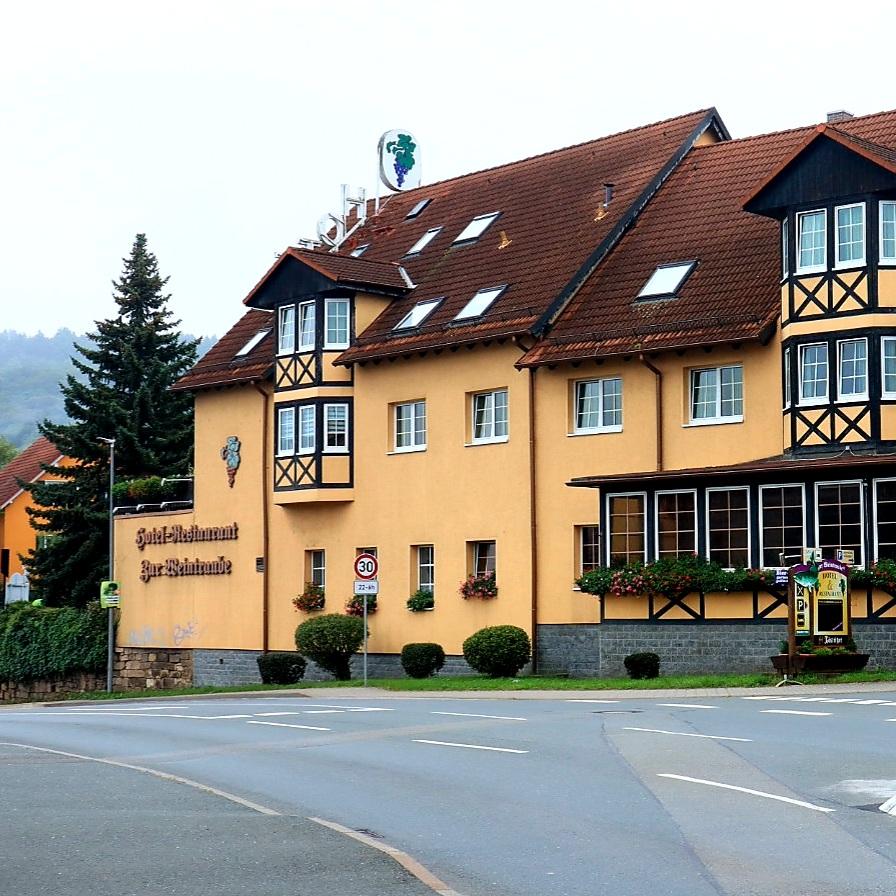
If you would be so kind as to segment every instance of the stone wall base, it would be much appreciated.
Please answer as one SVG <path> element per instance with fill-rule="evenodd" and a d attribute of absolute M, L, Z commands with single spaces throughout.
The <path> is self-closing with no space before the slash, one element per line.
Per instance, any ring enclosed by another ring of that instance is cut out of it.
<path fill-rule="evenodd" d="M 0 681 L 0 703 L 61 700 L 73 694 L 106 689 L 106 673 L 95 673 L 79 672 L 66 677 L 25 682 Z"/>
<path fill-rule="evenodd" d="M 193 686 L 194 672 L 193 651 L 182 649 L 132 647 L 116 647 L 113 671 L 113 686 L 116 691 L 147 689 L 171 689 Z"/>

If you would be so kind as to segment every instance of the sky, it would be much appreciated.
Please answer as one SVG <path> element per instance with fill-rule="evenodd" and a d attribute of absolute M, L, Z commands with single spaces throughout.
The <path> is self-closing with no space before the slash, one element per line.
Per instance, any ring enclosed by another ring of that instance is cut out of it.
<path fill-rule="evenodd" d="M 712 3 L 457 0 L 421 3 L 182 0 L 6 3 L 0 40 L 0 328 L 50 335 L 63 326 L 81 333 L 116 311 L 111 288 L 137 232 L 144 232 L 169 282 L 170 308 L 188 333 L 220 336 L 242 315 L 242 300 L 286 246 L 315 235 L 319 217 L 340 210 L 342 183 L 376 192 L 376 140 L 389 128 L 410 129 L 418 143 L 424 184 L 715 105 L 734 137 L 822 122 L 830 110 L 873 113 L 895 106 L 892 35 L 896 14 L 892 3 L 857 0 L 847 6 L 824 1 Z"/>

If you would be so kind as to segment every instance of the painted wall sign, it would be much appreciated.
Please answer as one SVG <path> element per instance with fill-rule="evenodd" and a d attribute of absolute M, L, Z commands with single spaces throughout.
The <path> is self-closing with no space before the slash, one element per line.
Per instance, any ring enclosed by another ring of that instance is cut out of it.
<path fill-rule="evenodd" d="M 135 535 L 135 544 L 141 551 L 148 545 L 160 545 L 176 543 L 188 543 L 209 541 L 238 540 L 238 522 L 232 524 L 221 526 L 202 527 L 195 524 L 188 526 L 177 525 L 138 529 Z"/>
<path fill-rule="evenodd" d="M 417 144 L 412 134 L 405 130 L 395 129 L 386 132 L 381 136 L 378 144 L 380 164 L 380 177 L 383 183 L 391 189 L 401 191 L 418 187 L 421 182 L 421 169 Z"/>
<path fill-rule="evenodd" d="M 224 575 L 230 575 L 232 571 L 232 561 L 222 556 L 212 560 L 203 560 L 199 558 L 169 558 L 160 562 L 145 560 L 141 561 L 140 581 L 146 583 L 156 577 L 169 577 L 173 578 L 189 576 Z"/>
<path fill-rule="evenodd" d="M 229 487 L 233 488 L 235 481 L 235 477 L 240 465 L 241 460 L 240 455 L 241 442 L 237 436 L 228 436 L 225 444 L 220 451 L 221 458 L 225 461 Z"/>

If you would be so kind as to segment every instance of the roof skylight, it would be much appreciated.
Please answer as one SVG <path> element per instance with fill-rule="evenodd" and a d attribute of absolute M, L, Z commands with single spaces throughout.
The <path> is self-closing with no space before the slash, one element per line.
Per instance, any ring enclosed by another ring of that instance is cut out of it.
<path fill-rule="evenodd" d="M 481 316 L 505 290 L 507 286 L 499 286 L 480 290 L 473 296 L 459 313 L 455 316 L 454 320 L 461 320 Z"/>
<path fill-rule="evenodd" d="M 408 251 L 406 254 L 409 255 L 420 253 L 441 231 L 443 227 L 432 228 L 426 231 Z"/>
<path fill-rule="evenodd" d="M 431 202 L 431 198 L 427 198 L 418 202 L 408 213 L 405 217 L 405 219 L 412 219 L 420 215 Z"/>
<path fill-rule="evenodd" d="M 500 212 L 496 212 L 474 217 L 470 222 L 452 242 L 456 243 L 475 240 L 483 234 L 486 230 L 500 214 Z"/>
<path fill-rule="evenodd" d="M 675 296 L 683 283 L 696 265 L 696 260 L 658 265 L 638 294 L 637 298 L 666 297 Z"/>
<path fill-rule="evenodd" d="M 402 319 L 393 329 L 397 330 L 414 328 L 420 326 L 423 322 L 444 299 L 441 298 L 418 302 Z"/>
<path fill-rule="evenodd" d="M 363 244 L 359 246 L 354 249 L 349 253 L 351 257 L 357 258 L 362 256 L 368 249 L 370 244 Z"/>
<path fill-rule="evenodd" d="M 268 328 L 255 333 L 235 355 L 234 357 L 243 357 L 247 355 L 272 331 Z"/>

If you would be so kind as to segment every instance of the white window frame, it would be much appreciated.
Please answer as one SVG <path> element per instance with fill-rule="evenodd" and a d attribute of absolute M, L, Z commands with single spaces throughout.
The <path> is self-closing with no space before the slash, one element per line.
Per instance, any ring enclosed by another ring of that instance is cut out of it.
<path fill-rule="evenodd" d="M 844 269 L 862 267 L 866 265 L 867 247 L 867 215 L 864 201 L 835 207 L 834 212 L 834 269 Z M 839 212 L 859 207 L 862 211 L 861 225 L 862 229 L 862 252 L 860 258 L 846 261 L 840 261 L 840 239 Z"/>
<path fill-rule="evenodd" d="M 349 299 L 345 298 L 326 298 L 324 302 L 324 349 L 344 349 L 349 347 L 351 335 L 351 303 Z M 345 339 L 341 340 L 331 339 L 331 334 L 329 324 L 329 308 L 335 304 L 344 304 L 346 308 L 346 316 Z"/>
<path fill-rule="evenodd" d="M 857 565 L 863 567 L 867 565 L 867 546 L 865 542 L 865 498 L 862 480 L 850 479 L 848 480 L 839 480 L 819 481 L 814 484 L 814 526 L 815 546 L 821 549 L 820 540 L 820 528 L 818 504 L 818 495 L 820 487 L 832 485 L 854 485 L 859 487 L 859 503 L 860 517 L 859 526 L 862 563 Z"/>
<path fill-rule="evenodd" d="M 695 267 L 697 262 L 693 260 L 680 262 L 675 262 L 658 265 L 654 270 L 637 295 L 636 299 L 663 298 L 671 298 L 677 296 L 678 292 Z"/>
<path fill-rule="evenodd" d="M 896 201 L 892 200 L 883 200 L 879 202 L 878 216 L 879 242 L 879 262 L 884 265 L 889 265 L 896 264 L 896 243 L 894 243 L 894 255 L 888 256 L 884 254 L 884 206 L 893 208 L 894 220 L 896 220 Z"/>
<path fill-rule="evenodd" d="M 789 254 L 788 250 L 789 234 L 789 220 L 786 216 L 782 221 L 781 232 L 782 258 L 781 270 L 782 272 L 782 280 L 786 280 L 789 276 Z"/>
<path fill-rule="evenodd" d="M 867 338 L 861 337 L 837 340 L 837 386 L 838 402 L 845 403 L 867 400 L 869 393 L 869 355 Z M 865 370 L 864 381 L 865 389 L 861 392 L 844 394 L 842 390 L 843 361 L 842 354 L 843 346 L 852 343 L 863 343 L 865 351 L 864 360 Z"/>
<path fill-rule="evenodd" d="M 477 540 L 472 542 L 472 574 L 478 578 L 490 575 L 494 575 L 497 582 L 497 543 L 496 539 L 485 539 L 483 540 Z M 487 570 L 480 574 L 479 569 L 480 552 L 483 545 L 490 545 L 494 546 L 494 568 L 490 574 Z"/>
<path fill-rule="evenodd" d="M 297 423 L 297 453 L 301 455 L 313 454 L 316 450 L 316 408 L 314 404 L 303 404 L 298 406 Z M 303 443 L 303 418 L 310 417 L 311 423 L 311 434 L 310 443 Z"/>
<path fill-rule="evenodd" d="M 314 350 L 316 346 L 316 302 L 312 301 L 303 302 L 299 304 L 298 319 L 297 323 L 298 329 L 298 335 L 299 351 L 301 352 Z M 309 310 L 312 323 L 310 337 L 310 342 L 305 341 L 305 321 Z"/>
<path fill-rule="evenodd" d="M 392 406 L 393 445 L 392 449 L 394 453 L 408 453 L 425 451 L 428 443 L 428 417 L 425 398 L 411 401 L 397 403 Z M 398 439 L 399 434 L 398 425 L 399 411 L 403 408 L 410 408 L 410 430 L 411 444 L 404 446 L 398 446 Z M 418 413 L 417 406 L 423 404 L 423 413 L 425 424 L 423 430 L 423 443 L 416 442 L 417 434 L 417 421 Z"/>
<path fill-rule="evenodd" d="M 419 238 L 405 254 L 405 256 L 414 256 L 420 254 L 427 245 L 439 235 L 443 228 L 442 226 L 438 226 L 429 229 Z"/>
<path fill-rule="evenodd" d="M 323 404 L 323 428 L 322 449 L 323 453 L 330 454 L 345 454 L 349 452 L 350 440 L 350 431 L 351 423 L 348 403 L 342 402 L 332 402 Z M 329 416 L 330 409 L 341 409 L 344 414 L 345 428 L 345 446 L 328 446 L 329 427 L 330 423 Z"/>
<path fill-rule="evenodd" d="M 602 552 L 606 566 L 610 566 L 612 536 L 610 506 L 611 498 L 630 497 L 640 497 L 643 501 L 644 528 L 643 532 L 644 546 L 642 562 L 646 563 L 648 547 L 647 529 L 649 525 L 647 495 L 647 491 L 631 491 L 629 492 L 615 492 L 606 494 L 604 500 L 605 512 L 604 516 L 605 524 L 602 528 L 605 544 Z"/>
<path fill-rule="evenodd" d="M 797 213 L 796 218 L 796 239 L 795 250 L 796 271 L 798 275 L 822 272 L 827 270 L 827 209 L 813 209 Z M 823 218 L 823 231 L 824 236 L 823 249 L 823 259 L 821 265 L 801 265 L 802 222 L 807 216 L 821 214 Z"/>
<path fill-rule="evenodd" d="M 421 544 L 414 546 L 415 552 L 417 584 L 417 590 L 425 590 L 434 597 L 435 591 L 435 553 L 433 544 Z M 430 570 L 430 581 L 428 585 L 424 583 L 422 572 L 425 569 Z M 423 551 L 428 549 L 429 555 L 429 562 L 423 563 Z"/>
<path fill-rule="evenodd" d="M 256 332 L 235 354 L 234 358 L 247 356 L 271 331 L 270 328 Z"/>
<path fill-rule="evenodd" d="M 705 556 L 707 560 L 711 560 L 711 546 L 710 542 L 712 529 L 710 522 L 710 497 L 712 493 L 740 491 L 745 492 L 747 496 L 747 524 L 746 528 L 747 536 L 747 545 L 746 549 L 747 557 L 746 567 L 750 567 L 752 560 L 752 531 L 753 513 L 749 486 L 732 486 L 728 487 L 720 486 L 706 489 L 704 502 L 705 506 Z M 725 567 L 729 569 L 734 567 Z"/>
<path fill-rule="evenodd" d="M 878 509 L 878 483 L 891 483 L 896 482 L 896 477 L 884 477 L 873 480 L 873 497 L 872 508 L 873 530 L 873 543 L 874 549 L 873 562 L 877 562 L 880 557 L 879 550 Z"/>
<path fill-rule="evenodd" d="M 296 440 L 295 419 L 295 406 L 283 407 L 277 409 L 277 457 L 293 456 L 295 453 Z M 286 419 L 291 419 L 291 444 L 284 443 L 283 432 L 283 421 Z"/>
<path fill-rule="evenodd" d="M 691 368 L 688 373 L 688 422 L 684 425 L 690 427 L 698 426 L 740 423 L 744 422 L 744 405 L 746 400 L 745 393 L 743 363 L 734 363 L 711 367 Z M 711 370 L 716 371 L 716 388 L 715 405 L 716 413 L 713 417 L 694 418 L 694 409 L 695 374 Z M 722 389 L 721 374 L 724 369 L 740 369 L 741 414 L 722 415 Z"/>
<path fill-rule="evenodd" d="M 295 305 L 285 305 L 278 308 L 278 322 L 277 333 L 278 342 L 277 355 L 283 355 L 293 354 L 295 350 L 295 339 L 296 309 Z M 291 313 L 292 321 L 291 325 L 287 328 L 284 319 Z"/>
<path fill-rule="evenodd" d="M 694 518 L 694 548 L 692 554 L 698 551 L 700 531 L 697 493 L 696 489 L 663 489 L 655 492 L 653 504 L 654 532 L 654 557 L 659 560 L 661 556 L 660 550 L 659 509 L 659 498 L 663 495 L 670 495 L 689 494 L 693 496 Z"/>
<path fill-rule="evenodd" d="M 608 433 L 618 433 L 623 431 L 624 416 L 623 376 L 610 376 L 599 378 L 593 378 L 572 381 L 572 425 L 570 435 L 575 436 Z M 580 389 L 592 383 L 598 384 L 598 415 L 601 422 L 597 427 L 579 426 L 579 403 Z M 605 384 L 612 382 L 619 382 L 620 409 L 619 407 L 620 423 L 604 425 L 603 421 L 607 410 L 605 406 L 606 389 Z"/>
<path fill-rule="evenodd" d="M 894 359 L 896 359 L 896 337 L 883 336 L 881 340 L 881 380 L 882 398 L 891 399 L 896 399 L 896 388 L 889 390 L 886 387 L 886 358 L 887 344 L 891 344 L 894 348 Z"/>
<path fill-rule="evenodd" d="M 504 285 L 484 288 L 477 291 L 452 320 L 456 321 L 481 318 L 504 293 L 508 287 Z"/>
<path fill-rule="evenodd" d="M 576 577 L 585 574 L 584 552 L 585 548 L 585 530 L 592 529 L 596 531 L 596 542 L 589 542 L 593 545 L 596 544 L 597 548 L 596 559 L 597 557 L 597 565 L 593 568 L 600 568 L 603 563 L 603 553 L 601 531 L 599 523 L 591 522 L 593 523 L 580 524 L 576 525 L 574 529 L 575 544 L 576 550 Z M 579 590 L 577 586 L 574 590 Z"/>
<path fill-rule="evenodd" d="M 798 366 L 798 406 L 815 406 L 830 403 L 830 369 L 831 365 L 830 352 L 830 345 L 826 342 L 814 342 L 799 345 L 797 354 Z M 804 371 L 803 354 L 810 347 L 824 346 L 826 351 L 826 363 L 827 375 L 825 379 L 825 392 L 823 396 L 807 397 L 803 396 Z"/>
<path fill-rule="evenodd" d="M 792 403 L 792 385 L 791 364 L 793 355 L 791 346 L 784 348 L 783 357 L 783 362 L 784 366 L 783 375 L 784 399 L 783 405 L 784 409 L 790 408 Z"/>
<path fill-rule="evenodd" d="M 482 236 L 500 215 L 500 211 L 475 216 L 452 241 L 452 245 L 476 241 Z"/>
<path fill-rule="evenodd" d="M 445 297 L 441 297 L 433 299 L 425 300 L 416 303 L 411 309 L 393 328 L 394 331 L 407 329 L 414 329 L 420 327 L 433 312 L 443 301 Z"/>
<path fill-rule="evenodd" d="M 311 549 L 306 552 L 308 565 L 308 581 L 326 590 L 326 551 L 323 549 Z M 315 572 L 320 571 L 319 582 L 315 582 Z M 321 562 L 317 565 L 314 564 L 318 554 Z"/>
<path fill-rule="evenodd" d="M 802 538 L 801 547 L 806 545 L 806 519 L 807 515 L 805 483 L 797 482 L 789 483 L 776 483 L 760 484 L 759 489 L 758 526 L 759 542 L 758 567 L 764 567 L 763 559 L 765 548 L 763 518 L 764 505 L 763 500 L 763 493 L 765 489 L 800 488 L 802 496 Z M 775 564 L 772 568 L 784 568 Z"/>
<path fill-rule="evenodd" d="M 509 389 L 503 388 L 483 392 L 473 393 L 470 397 L 470 423 L 471 445 L 477 445 L 503 443 L 509 440 Z M 490 414 L 490 422 L 488 426 L 491 435 L 476 436 L 477 423 L 477 403 L 478 399 L 484 399 L 486 404 L 485 412 Z M 503 435 L 496 434 L 497 425 L 496 412 L 496 399 L 498 395 L 504 395 L 504 408 L 505 412 L 504 427 L 505 431 Z"/>

